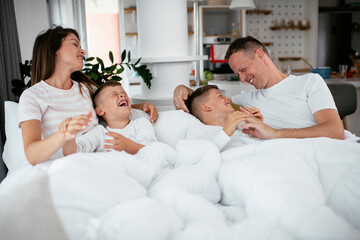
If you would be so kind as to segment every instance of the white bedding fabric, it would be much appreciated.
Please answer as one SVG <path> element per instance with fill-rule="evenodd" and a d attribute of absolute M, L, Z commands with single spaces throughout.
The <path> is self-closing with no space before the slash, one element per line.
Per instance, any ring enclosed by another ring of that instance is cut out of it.
<path fill-rule="evenodd" d="M 34 217 L 33 207 L 41 208 L 43 202 L 34 200 L 34 194 L 43 196 L 38 189 L 48 189 L 50 196 L 46 203 L 56 212 L 48 210 L 48 217 L 42 220 L 52 219 L 56 222 L 60 219 L 61 224 L 53 232 L 65 232 L 60 239 L 223 239 L 360 239 L 360 144 L 322 138 L 297 140 L 293 139 L 283 139 L 267 141 L 231 149 L 220 154 L 214 144 L 206 140 L 180 140 L 174 148 L 162 143 L 153 143 L 141 149 L 137 155 L 130 155 L 124 152 L 92 153 L 79 153 L 54 161 L 46 171 L 41 166 L 27 167 L 13 172 L 0 184 L 0 231 L 11 226 L 19 232 L 7 231 L 3 239 L 19 239 L 19 234 L 25 236 L 42 236 L 37 234 L 46 230 L 46 223 L 40 225 L 42 218 L 37 218 L 36 223 L 31 221 Z M 20 211 L 28 227 L 16 227 L 17 221 L 8 221 L 3 216 L 11 216 L 13 209 L 8 209 L 10 199 L 15 207 L 20 202 L 23 207 Z M 39 184 L 36 178 L 44 179 L 44 175 L 48 181 L 43 181 L 33 194 L 17 195 L 19 189 L 29 185 Z M 38 237 L 35 239 L 50 239 Z"/>

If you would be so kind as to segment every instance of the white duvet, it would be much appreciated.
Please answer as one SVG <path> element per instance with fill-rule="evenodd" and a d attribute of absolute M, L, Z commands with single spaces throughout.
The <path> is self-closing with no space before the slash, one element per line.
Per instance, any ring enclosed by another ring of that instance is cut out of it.
<path fill-rule="evenodd" d="M 173 148 L 161 143 L 150 144 L 133 156 L 122 152 L 76 154 L 57 160 L 45 171 L 38 167 L 29 167 L 16 171 L 6 178 L 0 186 L 0 199 L 4 199 L 22 185 L 39 177 L 46 176 L 52 204 L 68 239 L 320 239 L 360 239 L 360 144 L 333 140 L 323 138 L 298 140 L 272 140 L 231 149 L 220 154 L 214 144 L 206 140 L 181 140 Z M 26 236 L 36 235 L 37 231 L 44 231 L 42 227 L 20 228 Z M 11 237 L 11 231 L 4 232 L 0 224 L 1 233 Z M 2 217 L 0 213 L 0 223 L 6 223 Z M 24 215 L 29 213 L 24 209 Z"/>

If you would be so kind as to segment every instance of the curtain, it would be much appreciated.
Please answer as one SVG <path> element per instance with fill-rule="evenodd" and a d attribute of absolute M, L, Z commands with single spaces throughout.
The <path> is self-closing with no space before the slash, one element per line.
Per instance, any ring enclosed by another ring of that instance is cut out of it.
<path fill-rule="evenodd" d="M 0 137 L 1 143 L 0 178 L 0 182 L 5 177 L 6 173 L 6 169 L 4 164 L 2 160 L 2 156 L 3 148 L 6 138 L 5 139 L 4 102 L 9 100 L 14 101 L 18 100 L 14 96 L 11 91 L 11 80 L 17 78 L 21 79 L 19 64 L 21 61 L 21 56 L 17 28 L 14 4 L 13 0 L 1 0 L 0 3 L 0 101 L 1 99 L 0 108 L 0 120 L 1 132 Z"/>

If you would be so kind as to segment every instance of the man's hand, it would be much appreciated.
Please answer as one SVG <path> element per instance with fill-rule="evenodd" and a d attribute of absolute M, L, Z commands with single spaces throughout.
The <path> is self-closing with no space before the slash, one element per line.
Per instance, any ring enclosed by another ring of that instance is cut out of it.
<path fill-rule="evenodd" d="M 176 87 L 173 94 L 173 102 L 176 110 L 180 109 L 188 113 L 189 113 L 189 111 L 185 104 L 185 100 L 187 100 L 189 95 L 191 94 L 192 90 L 183 85 L 180 85 Z"/>
<path fill-rule="evenodd" d="M 158 116 L 158 111 L 156 107 L 152 104 L 148 102 L 145 102 L 143 105 L 142 110 L 147 113 L 149 114 L 151 123 L 153 123 L 157 120 Z"/>
<path fill-rule="evenodd" d="M 235 111 L 228 116 L 224 125 L 223 130 L 228 136 L 232 136 L 237 128 L 238 124 L 241 122 L 246 120 L 248 118 L 253 116 L 250 113 L 246 112 L 239 111 Z"/>
<path fill-rule="evenodd" d="M 244 124 L 240 127 L 244 128 L 242 130 L 243 133 L 248 134 L 254 137 L 262 139 L 271 139 L 276 138 L 276 129 L 272 128 L 264 123 L 262 120 L 258 119 L 253 116 L 250 116 L 245 120 L 245 124 Z"/>

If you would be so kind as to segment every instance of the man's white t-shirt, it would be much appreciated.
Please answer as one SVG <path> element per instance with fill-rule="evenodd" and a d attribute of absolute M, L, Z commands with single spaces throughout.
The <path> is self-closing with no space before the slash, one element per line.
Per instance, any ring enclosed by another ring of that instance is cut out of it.
<path fill-rule="evenodd" d="M 330 91 L 325 82 L 318 74 L 309 73 L 301 76 L 297 76 L 291 75 L 277 84 L 269 88 L 265 89 L 254 90 L 247 92 L 242 91 L 239 95 L 231 97 L 233 103 L 246 107 L 258 107 L 263 115 L 265 124 L 278 129 L 285 128 L 303 128 L 316 125 L 316 122 L 313 116 L 314 113 L 323 109 L 337 109 Z"/>
<path fill-rule="evenodd" d="M 89 127 L 76 135 L 80 135 L 97 125 L 98 121 L 89 92 L 86 86 L 82 84 L 82 95 L 80 92 L 80 86 L 78 82 L 72 81 L 73 85 L 70 89 L 65 90 L 54 87 L 48 84 L 44 81 L 40 81 L 28 89 L 25 90 L 22 94 L 19 101 L 19 123 L 30 120 L 39 120 L 41 123 L 41 129 L 42 139 L 46 138 L 52 134 L 58 131 L 59 124 L 68 117 L 72 117 L 83 114 L 86 114 L 90 111 L 92 111 L 92 120 Z M 59 149 L 50 159 L 58 158 L 63 156 L 62 149 Z"/>
<path fill-rule="evenodd" d="M 127 138 L 139 144 L 146 145 L 157 141 L 154 129 L 152 125 L 148 119 L 144 117 L 141 117 L 134 120 L 131 120 L 125 128 L 121 129 L 115 129 L 108 127 L 104 128 L 101 124 L 95 127 L 85 134 L 76 138 L 77 152 L 88 152 L 101 151 L 103 152 L 111 149 L 104 148 L 105 139 L 113 140 L 113 137 L 105 135 L 106 132 L 113 132 L 118 133 Z M 108 145 L 112 144 L 106 143 Z"/>

